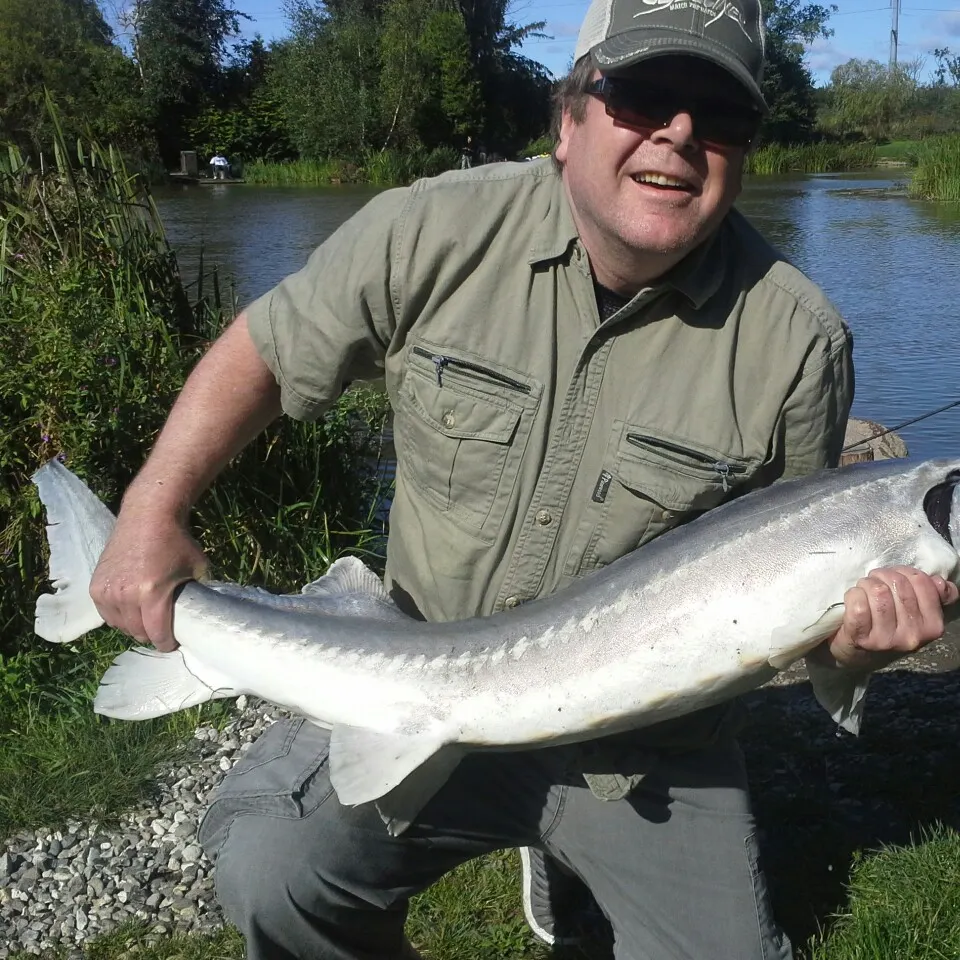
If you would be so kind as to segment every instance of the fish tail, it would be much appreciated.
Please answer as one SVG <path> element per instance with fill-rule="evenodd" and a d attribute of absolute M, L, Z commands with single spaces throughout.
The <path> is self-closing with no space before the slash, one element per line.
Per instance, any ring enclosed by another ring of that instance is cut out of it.
<path fill-rule="evenodd" d="M 35 633 L 44 639 L 56 643 L 71 642 L 104 623 L 90 596 L 89 587 L 93 572 L 116 522 L 114 516 L 83 482 L 56 459 L 51 459 L 33 474 L 32 478 L 47 514 L 47 538 L 50 550 L 49 576 L 55 591 L 38 597 L 35 610 Z"/>

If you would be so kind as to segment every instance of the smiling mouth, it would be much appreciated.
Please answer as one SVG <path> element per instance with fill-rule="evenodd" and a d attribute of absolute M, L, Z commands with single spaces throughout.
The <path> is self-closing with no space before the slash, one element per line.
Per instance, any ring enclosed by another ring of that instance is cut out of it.
<path fill-rule="evenodd" d="M 688 191 L 692 189 L 690 184 L 686 181 L 678 178 L 671 177 L 661 174 L 649 172 L 634 174 L 631 178 L 637 183 L 675 190 L 679 190 Z"/>

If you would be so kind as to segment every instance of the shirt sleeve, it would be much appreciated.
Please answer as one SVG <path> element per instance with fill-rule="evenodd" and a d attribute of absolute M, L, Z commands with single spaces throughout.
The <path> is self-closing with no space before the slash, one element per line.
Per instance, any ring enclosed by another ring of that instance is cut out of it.
<path fill-rule="evenodd" d="M 408 193 L 405 188 L 382 192 L 349 219 L 313 252 L 304 267 L 248 306 L 245 311 L 252 340 L 280 386 L 283 411 L 297 420 L 314 420 L 338 399 L 345 381 L 376 378 L 382 374 L 385 352 L 395 329 L 396 304 L 392 278 L 396 240 Z"/>
<path fill-rule="evenodd" d="M 781 421 L 783 464 L 783 478 L 798 477 L 826 467 L 836 467 L 839 463 L 854 393 L 853 342 L 849 329 L 841 322 L 837 336 L 824 341 L 808 355 L 795 387 L 784 405 Z"/>

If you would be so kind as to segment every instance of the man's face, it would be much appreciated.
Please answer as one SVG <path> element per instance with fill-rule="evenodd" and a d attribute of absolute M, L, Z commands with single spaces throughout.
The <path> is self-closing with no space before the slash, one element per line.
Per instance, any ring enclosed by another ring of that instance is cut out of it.
<path fill-rule="evenodd" d="M 579 124 L 565 111 L 556 156 L 563 166 L 563 175 L 580 233 L 602 282 L 602 260 L 611 259 L 620 266 L 611 268 L 621 278 L 624 264 L 634 259 L 644 282 L 673 265 L 714 230 L 731 207 L 741 189 L 742 167 L 746 146 L 725 146 L 699 139 L 698 111 L 680 108 L 662 128 L 638 127 L 608 115 L 605 103 L 596 95 L 587 96 L 585 120 Z M 637 94 L 637 106 L 644 107 L 644 97 L 655 97 L 649 104 L 657 105 L 655 89 L 669 93 L 678 105 L 703 101 L 728 102 L 741 112 L 750 105 L 747 91 L 726 71 L 696 57 L 664 57 L 645 62 L 623 77 Z"/>

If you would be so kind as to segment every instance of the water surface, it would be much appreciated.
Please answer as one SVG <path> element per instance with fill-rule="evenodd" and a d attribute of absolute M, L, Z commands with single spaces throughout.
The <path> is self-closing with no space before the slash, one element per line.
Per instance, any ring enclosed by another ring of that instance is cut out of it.
<path fill-rule="evenodd" d="M 891 426 L 960 397 L 960 204 L 927 204 L 877 190 L 896 186 L 897 177 L 887 172 L 875 174 L 751 178 L 738 206 L 783 253 L 824 288 L 854 330 L 857 389 L 853 414 Z M 178 252 L 185 279 L 195 277 L 201 248 L 207 262 L 215 262 L 232 281 L 240 306 L 262 293 L 305 262 L 311 251 L 378 191 L 373 187 L 279 188 L 222 186 L 174 187 L 158 191 L 157 200 L 172 244 Z M 960 455 L 960 407 L 901 431 L 914 456 Z"/>

